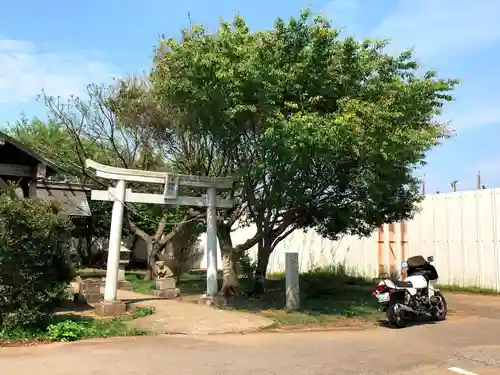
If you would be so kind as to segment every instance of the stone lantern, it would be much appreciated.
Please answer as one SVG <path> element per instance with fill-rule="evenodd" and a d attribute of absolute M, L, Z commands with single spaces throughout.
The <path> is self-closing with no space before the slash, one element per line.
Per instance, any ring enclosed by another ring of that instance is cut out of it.
<path fill-rule="evenodd" d="M 125 274 L 125 269 L 126 267 L 129 263 L 131 259 L 131 250 L 126 247 L 125 246 L 123 242 L 121 243 L 120 252 L 119 268 L 118 273 L 118 287 L 121 288 L 127 287 L 129 283 L 126 281 Z M 110 251 L 106 248 L 106 252 Z"/>

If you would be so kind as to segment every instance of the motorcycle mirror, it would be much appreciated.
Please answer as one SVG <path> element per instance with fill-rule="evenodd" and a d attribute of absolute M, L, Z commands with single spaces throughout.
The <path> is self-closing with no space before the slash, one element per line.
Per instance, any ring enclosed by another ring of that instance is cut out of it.
<path fill-rule="evenodd" d="M 428 262 L 430 263 L 434 261 L 434 257 L 433 256 L 429 256 L 427 259 Z"/>

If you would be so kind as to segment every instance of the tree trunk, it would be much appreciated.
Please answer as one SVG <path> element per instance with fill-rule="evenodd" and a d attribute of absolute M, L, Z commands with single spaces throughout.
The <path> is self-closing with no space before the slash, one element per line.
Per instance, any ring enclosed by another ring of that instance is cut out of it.
<path fill-rule="evenodd" d="M 262 240 L 259 243 L 257 261 L 257 267 L 255 273 L 254 284 L 254 288 L 253 292 L 257 295 L 264 293 L 265 289 L 265 283 L 267 271 L 267 268 L 272 251 L 271 242 L 269 236 L 264 236 Z"/>
<path fill-rule="evenodd" d="M 152 239 L 148 241 L 146 241 L 147 249 L 147 272 L 145 276 L 145 280 L 149 281 L 153 279 L 154 275 L 154 255 L 155 257 L 154 250 L 154 245 Z"/>
<path fill-rule="evenodd" d="M 95 266 L 93 265 L 92 246 L 92 239 L 91 232 L 89 231 L 87 231 L 84 238 L 85 238 L 85 250 L 88 258 L 87 259 L 88 262 L 90 267 L 91 267 Z"/>
<path fill-rule="evenodd" d="M 238 286 L 238 280 L 236 268 L 236 262 L 238 254 L 234 251 L 231 238 L 231 227 L 225 224 L 223 224 L 218 226 L 218 236 L 221 253 L 223 269 L 223 284 L 219 293 L 226 298 L 226 299 L 236 294 Z"/>
<path fill-rule="evenodd" d="M 285 221 L 279 226 L 271 230 L 264 228 L 263 235 L 258 251 L 257 267 L 255 275 L 254 288 L 254 294 L 264 293 L 265 289 L 265 284 L 268 264 L 271 254 L 279 243 L 294 231 L 296 227 L 293 225 L 289 225 L 287 221 Z"/>

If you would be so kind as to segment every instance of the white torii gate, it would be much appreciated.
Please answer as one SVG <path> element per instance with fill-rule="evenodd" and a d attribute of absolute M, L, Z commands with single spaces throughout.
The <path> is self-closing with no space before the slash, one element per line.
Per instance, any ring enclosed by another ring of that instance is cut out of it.
<path fill-rule="evenodd" d="M 215 297 L 218 291 L 217 276 L 217 223 L 216 208 L 232 208 L 234 204 L 233 200 L 222 199 L 217 196 L 217 189 L 232 189 L 233 181 L 232 177 L 214 177 L 174 174 L 166 172 L 147 171 L 119 168 L 103 165 L 87 158 L 85 167 L 95 169 L 97 177 L 117 181 L 116 187 L 105 190 L 91 190 L 91 200 L 108 201 L 114 201 L 113 205 L 110 232 L 104 300 L 106 302 L 116 302 L 117 294 L 118 274 L 123 220 L 124 202 L 207 207 L 207 234 L 206 243 L 207 265 L 207 297 Z M 126 189 L 126 181 L 160 184 L 164 185 L 164 194 L 135 193 L 130 189 Z M 207 195 L 199 197 L 178 196 L 179 186 L 185 186 L 203 188 L 207 188 Z"/>

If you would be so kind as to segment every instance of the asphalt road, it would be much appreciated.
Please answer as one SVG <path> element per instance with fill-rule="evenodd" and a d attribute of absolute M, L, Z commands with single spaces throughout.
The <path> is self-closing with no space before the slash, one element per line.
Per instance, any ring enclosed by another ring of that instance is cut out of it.
<path fill-rule="evenodd" d="M 480 375 L 500 374 L 500 320 L 489 318 L 452 318 L 447 322 L 409 327 L 403 330 L 396 330 L 382 327 L 365 331 L 351 332 L 341 331 L 314 333 L 261 333 L 242 335 L 139 337 L 47 345 L 25 348 L 0 348 L 0 374 L 45 375 L 118 375 L 134 374 L 149 375 L 248 375 L 252 374 L 323 375 L 371 374 L 408 375 L 453 375 L 449 368 L 455 367 Z"/>

